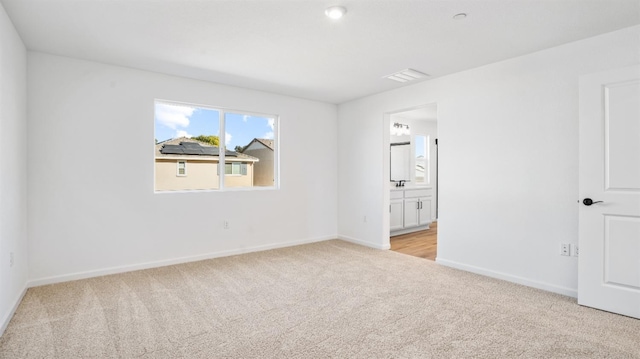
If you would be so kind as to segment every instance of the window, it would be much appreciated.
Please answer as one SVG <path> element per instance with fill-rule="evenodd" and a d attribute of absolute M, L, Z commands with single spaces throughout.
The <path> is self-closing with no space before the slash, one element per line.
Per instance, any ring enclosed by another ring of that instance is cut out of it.
<path fill-rule="evenodd" d="M 225 166 L 225 175 L 241 175 L 246 176 L 247 174 L 247 163 L 239 163 L 235 162 L 237 163 L 226 163 Z"/>
<path fill-rule="evenodd" d="M 430 173 L 428 165 L 429 163 L 429 149 L 428 145 L 429 141 L 429 136 L 420 135 L 416 135 L 414 140 L 415 148 L 415 183 L 430 184 Z"/>
<path fill-rule="evenodd" d="M 186 176 L 186 161 L 178 161 L 177 164 L 177 176 Z"/>
<path fill-rule="evenodd" d="M 278 117 L 241 111 L 231 111 L 217 108 L 164 101 L 155 101 L 155 191 L 224 190 L 236 188 L 277 188 L 278 160 L 277 149 Z M 187 161 L 189 165 L 187 178 Z M 224 168 L 224 173 L 219 172 Z"/>

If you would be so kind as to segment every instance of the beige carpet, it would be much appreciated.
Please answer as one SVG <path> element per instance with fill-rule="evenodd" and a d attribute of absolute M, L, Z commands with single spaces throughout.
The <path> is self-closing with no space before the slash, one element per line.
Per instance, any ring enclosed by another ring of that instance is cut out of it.
<path fill-rule="evenodd" d="M 29 290 L 0 342 L 0 358 L 578 358 L 640 358 L 640 321 L 578 306 L 573 299 L 440 266 L 433 262 L 388 251 L 374 250 L 339 241 L 320 243 L 39 287 Z"/>

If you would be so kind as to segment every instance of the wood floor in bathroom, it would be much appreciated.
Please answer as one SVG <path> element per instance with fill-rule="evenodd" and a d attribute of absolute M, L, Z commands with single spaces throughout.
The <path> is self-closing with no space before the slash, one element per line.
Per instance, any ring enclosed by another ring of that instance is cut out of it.
<path fill-rule="evenodd" d="M 406 254 L 431 260 L 435 260 L 437 252 L 437 222 L 433 222 L 429 229 L 421 231 L 395 236 L 390 238 L 391 250 Z"/>

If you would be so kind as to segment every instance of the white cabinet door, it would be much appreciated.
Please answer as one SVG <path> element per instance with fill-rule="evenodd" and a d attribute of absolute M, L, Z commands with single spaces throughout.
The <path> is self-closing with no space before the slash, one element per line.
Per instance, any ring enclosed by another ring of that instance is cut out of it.
<path fill-rule="evenodd" d="M 390 200 L 390 231 L 401 229 L 404 227 L 403 222 L 403 199 L 397 200 Z"/>
<path fill-rule="evenodd" d="M 419 203 L 419 198 L 406 198 L 404 201 L 404 228 L 410 227 L 414 227 L 419 225 L 418 209 Z"/>
<path fill-rule="evenodd" d="M 580 250 L 578 278 L 578 303 L 584 305 L 640 319 L 640 65 L 584 76 L 580 79 L 579 174 L 579 240 Z"/>
<path fill-rule="evenodd" d="M 429 198 L 421 198 L 419 200 L 418 219 L 419 225 L 427 225 L 431 223 L 431 199 Z"/>

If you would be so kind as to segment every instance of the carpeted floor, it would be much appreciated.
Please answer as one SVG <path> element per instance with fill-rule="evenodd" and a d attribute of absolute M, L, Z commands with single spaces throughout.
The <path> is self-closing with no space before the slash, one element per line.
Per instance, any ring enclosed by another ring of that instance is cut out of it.
<path fill-rule="evenodd" d="M 0 358 L 431 358 L 640 358 L 640 320 L 616 315 L 578 306 L 573 299 L 444 267 L 426 260 L 388 251 L 375 250 L 335 240 L 307 245 L 108 276 L 29 289 L 18 310 L 0 341 Z"/>

